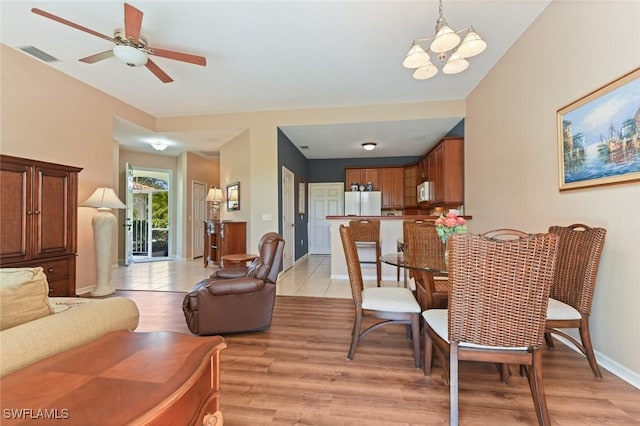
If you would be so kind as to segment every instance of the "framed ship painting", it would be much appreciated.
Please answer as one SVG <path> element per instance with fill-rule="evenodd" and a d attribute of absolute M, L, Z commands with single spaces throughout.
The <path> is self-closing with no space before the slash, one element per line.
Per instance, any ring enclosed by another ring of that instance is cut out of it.
<path fill-rule="evenodd" d="M 635 181 L 640 181 L 640 67 L 557 111 L 559 172 L 559 190 L 565 190 Z"/>

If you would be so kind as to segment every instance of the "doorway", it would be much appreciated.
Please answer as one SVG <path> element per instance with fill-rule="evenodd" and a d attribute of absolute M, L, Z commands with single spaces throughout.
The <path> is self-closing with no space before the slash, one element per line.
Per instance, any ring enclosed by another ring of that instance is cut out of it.
<path fill-rule="evenodd" d="M 204 225 L 207 220 L 206 196 L 207 192 L 207 184 L 200 182 L 192 181 L 192 227 L 191 231 L 192 239 L 192 250 L 191 257 L 194 259 L 203 256 L 204 252 L 204 237 L 203 239 L 205 225 Z"/>
<path fill-rule="evenodd" d="M 163 260 L 171 260 L 172 237 L 171 180 L 171 170 L 143 169 L 128 165 L 127 206 L 127 224 L 128 228 L 126 245 L 128 252 L 126 257 L 134 263 Z"/>
<path fill-rule="evenodd" d="M 308 185 L 309 189 L 309 219 L 308 228 L 309 250 L 309 255 L 320 254 L 331 254 L 331 244 L 330 225 L 328 220 L 326 220 L 326 216 L 338 216 L 343 214 L 344 210 L 344 183 L 338 182 L 336 183 L 311 183 Z"/>
<path fill-rule="evenodd" d="M 282 212 L 282 235 L 285 242 L 283 257 L 283 271 L 290 269 L 293 265 L 295 258 L 295 222 L 294 199 L 294 173 L 285 167 L 282 167 L 282 204 L 281 208 Z"/>

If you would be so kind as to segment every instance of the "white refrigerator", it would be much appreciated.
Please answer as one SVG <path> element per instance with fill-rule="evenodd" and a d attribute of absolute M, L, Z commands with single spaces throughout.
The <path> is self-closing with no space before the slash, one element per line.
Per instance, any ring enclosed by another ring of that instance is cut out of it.
<path fill-rule="evenodd" d="M 345 192 L 345 201 L 344 205 L 345 209 L 345 216 L 353 215 L 360 216 L 381 216 L 381 191 L 352 191 L 350 192 Z"/>

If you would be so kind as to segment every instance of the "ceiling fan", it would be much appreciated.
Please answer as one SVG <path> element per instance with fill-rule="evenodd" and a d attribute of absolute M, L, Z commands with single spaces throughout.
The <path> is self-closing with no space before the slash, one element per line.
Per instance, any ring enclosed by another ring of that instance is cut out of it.
<path fill-rule="evenodd" d="M 109 41 L 115 44 L 112 49 L 83 58 L 78 60 L 91 64 L 114 56 L 131 67 L 143 65 L 164 83 L 173 82 L 172 78 L 162 70 L 150 59 L 149 55 L 156 56 L 203 66 L 207 66 L 205 57 L 148 46 L 147 41 L 140 33 L 142 24 L 143 12 L 125 2 L 124 7 L 124 29 L 116 29 L 112 38 L 97 32 L 37 8 L 31 8 L 32 12 L 47 18 Z"/>

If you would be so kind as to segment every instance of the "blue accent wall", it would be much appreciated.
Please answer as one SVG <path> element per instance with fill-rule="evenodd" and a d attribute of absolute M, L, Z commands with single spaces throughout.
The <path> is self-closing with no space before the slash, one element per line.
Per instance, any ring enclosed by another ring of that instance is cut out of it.
<path fill-rule="evenodd" d="M 295 226 L 295 261 L 308 252 L 308 232 L 307 228 L 308 212 L 308 207 L 305 205 L 305 214 L 302 216 L 297 214 L 298 210 L 299 191 L 297 183 L 300 177 L 306 182 L 309 182 L 307 175 L 307 160 L 298 149 L 280 129 L 278 129 L 278 178 L 280 183 L 278 189 L 278 207 L 282 206 L 282 167 L 284 166 L 294 174 L 294 182 Z M 283 235 L 283 231 L 282 214 L 279 209 L 278 220 L 278 229 L 280 234 Z"/>

